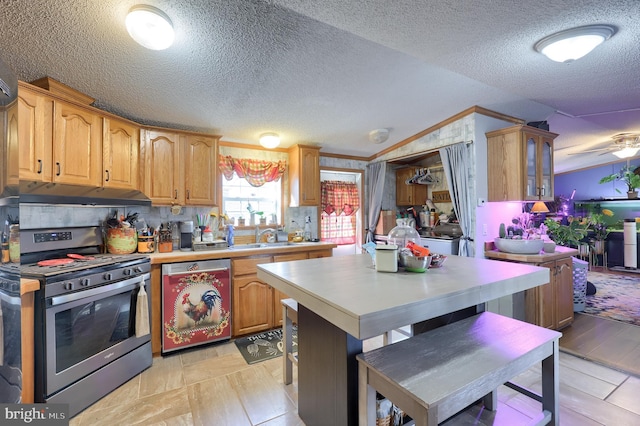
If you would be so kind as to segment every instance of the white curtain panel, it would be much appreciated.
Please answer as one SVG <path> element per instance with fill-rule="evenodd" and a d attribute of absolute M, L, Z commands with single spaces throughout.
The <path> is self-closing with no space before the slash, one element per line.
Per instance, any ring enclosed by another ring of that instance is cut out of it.
<path fill-rule="evenodd" d="M 458 255 L 462 256 L 471 257 L 475 257 L 474 236 L 474 230 L 472 224 L 472 218 L 474 206 L 472 202 L 468 184 L 470 177 L 471 164 L 470 143 L 463 142 L 444 147 L 439 150 L 452 200 L 454 211 L 458 219 L 463 236 L 460 241 Z"/>
<path fill-rule="evenodd" d="M 368 224 L 366 242 L 370 242 L 374 241 L 374 234 L 380 214 L 383 196 L 386 171 L 386 162 L 382 161 L 383 162 L 372 163 L 367 165 L 366 176 L 366 185 L 369 191 L 368 214 Z"/>

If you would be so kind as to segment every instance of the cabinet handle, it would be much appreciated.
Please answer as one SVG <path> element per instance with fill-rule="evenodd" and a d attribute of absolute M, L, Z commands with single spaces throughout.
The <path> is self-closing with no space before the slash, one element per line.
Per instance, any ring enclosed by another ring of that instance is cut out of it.
<path fill-rule="evenodd" d="M 186 198 L 189 199 L 190 199 L 190 192 L 189 188 L 186 192 Z"/>
<path fill-rule="evenodd" d="M 109 182 L 110 178 L 110 175 L 108 170 L 105 170 L 106 176 L 106 180 L 104 181 Z"/>
<path fill-rule="evenodd" d="M 39 159 L 37 160 L 38 164 L 38 167 L 37 174 L 41 174 L 42 172 L 42 170 L 43 164 L 41 159 Z"/>
<path fill-rule="evenodd" d="M 60 176 L 61 174 L 61 166 L 59 162 L 56 162 L 56 167 L 57 169 L 56 176 Z"/>
<path fill-rule="evenodd" d="M 174 199 L 177 199 L 178 197 L 178 191 L 176 188 L 175 193 Z"/>
<path fill-rule="evenodd" d="M 540 196 L 545 196 L 545 187 L 543 186 L 541 187 L 540 188 Z"/>

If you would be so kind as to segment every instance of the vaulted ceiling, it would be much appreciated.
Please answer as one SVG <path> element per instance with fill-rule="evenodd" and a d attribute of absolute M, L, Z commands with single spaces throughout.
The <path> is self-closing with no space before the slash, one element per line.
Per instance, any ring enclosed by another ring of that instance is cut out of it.
<path fill-rule="evenodd" d="M 556 171 L 561 172 L 617 160 L 611 153 L 581 153 L 585 150 L 607 146 L 612 135 L 623 132 L 640 132 L 640 30 L 637 0 L 543 0 L 514 4 L 512 0 L 442 1 L 318 0 L 147 0 L 170 16 L 176 32 L 176 42 L 166 51 L 150 51 L 133 42 L 126 30 L 123 18 L 136 1 L 16 0 L 0 8 L 0 54 L 22 80 L 29 81 L 48 75 L 97 99 L 96 106 L 145 124 L 203 131 L 223 135 L 223 140 L 256 144 L 259 134 L 270 130 L 281 134 L 284 147 L 297 143 L 321 144 L 323 152 L 369 156 L 472 106 L 477 105 L 529 121 L 549 121 L 550 130 L 559 134 L 555 148 Z M 536 41 L 552 33 L 577 26 L 604 23 L 617 26 L 617 34 L 587 56 L 570 64 L 554 63 L 532 49 Z M 391 129 L 389 140 L 381 145 L 369 142 L 368 133 L 378 127 Z"/>

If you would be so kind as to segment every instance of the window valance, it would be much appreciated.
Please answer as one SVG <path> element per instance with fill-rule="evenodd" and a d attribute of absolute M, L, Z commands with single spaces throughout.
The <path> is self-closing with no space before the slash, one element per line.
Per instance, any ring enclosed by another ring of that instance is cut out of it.
<path fill-rule="evenodd" d="M 321 181 L 321 203 L 323 211 L 330 215 L 335 212 L 336 215 L 343 213 L 347 216 L 354 214 L 359 208 L 359 199 L 358 188 L 355 183 L 339 181 Z"/>
<path fill-rule="evenodd" d="M 234 171 L 238 177 L 246 179 L 249 184 L 256 187 L 262 186 L 266 182 L 278 181 L 282 176 L 286 169 L 286 161 L 282 160 L 277 162 L 251 159 L 237 159 L 230 156 L 221 156 L 219 162 L 220 169 L 227 180 L 232 180 Z"/>

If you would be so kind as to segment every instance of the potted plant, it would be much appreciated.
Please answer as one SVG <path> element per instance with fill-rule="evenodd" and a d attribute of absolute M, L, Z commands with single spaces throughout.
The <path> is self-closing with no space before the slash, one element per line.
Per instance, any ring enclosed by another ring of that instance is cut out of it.
<path fill-rule="evenodd" d="M 545 220 L 544 224 L 547 228 L 549 237 L 558 245 L 569 247 L 578 247 L 580 242 L 587 234 L 588 222 L 575 219 L 570 216 L 568 225 L 564 225 L 557 221 L 551 218 Z"/>
<path fill-rule="evenodd" d="M 608 209 L 603 209 L 601 213 L 594 213 L 590 215 L 589 220 L 590 224 L 589 227 L 594 233 L 593 245 L 593 249 L 596 254 L 603 254 L 605 245 L 605 241 L 609 233 L 608 225 L 604 221 L 604 216 L 613 216 L 613 212 Z"/>
<path fill-rule="evenodd" d="M 606 176 L 600 179 L 599 183 L 601 184 L 610 182 L 618 180 L 624 181 L 627 186 L 627 195 L 629 199 L 637 198 L 637 194 L 636 189 L 640 187 L 640 175 L 636 174 L 629 166 L 625 166 L 616 173 Z M 614 188 L 618 193 L 622 193 L 618 188 Z"/>

